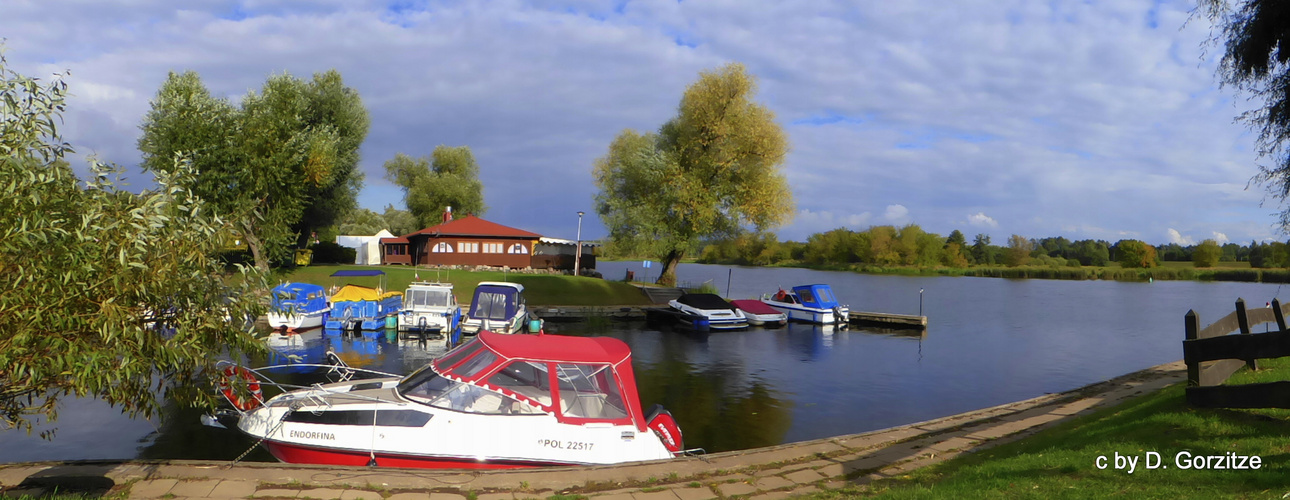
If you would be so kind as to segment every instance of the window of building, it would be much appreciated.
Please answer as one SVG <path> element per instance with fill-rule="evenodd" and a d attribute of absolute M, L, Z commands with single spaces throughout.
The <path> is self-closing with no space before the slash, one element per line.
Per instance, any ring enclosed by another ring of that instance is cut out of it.
<path fill-rule="evenodd" d="M 483 243 L 483 253 L 503 253 L 503 243 Z"/>
<path fill-rule="evenodd" d="M 452 253 L 453 251 L 451 244 L 446 242 L 441 242 L 433 247 L 432 252 L 437 253 Z"/>
<path fill-rule="evenodd" d="M 465 253 L 479 253 L 479 242 L 458 242 L 458 252 Z"/>
<path fill-rule="evenodd" d="M 510 247 L 509 252 L 511 254 L 528 254 L 527 249 L 524 244 L 516 243 Z"/>

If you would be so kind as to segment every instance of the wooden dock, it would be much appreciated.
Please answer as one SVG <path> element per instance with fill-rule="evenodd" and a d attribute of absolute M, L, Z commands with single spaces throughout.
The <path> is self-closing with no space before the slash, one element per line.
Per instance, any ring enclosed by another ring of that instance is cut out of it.
<path fill-rule="evenodd" d="M 542 319 L 554 321 L 580 321 L 592 317 L 602 317 L 621 320 L 629 320 L 646 319 L 646 314 L 641 306 L 541 306 L 532 308 L 533 312 Z M 851 325 L 870 325 L 895 329 L 926 329 L 928 324 L 927 316 L 871 312 L 862 312 L 852 311 L 849 316 Z"/>
<path fill-rule="evenodd" d="M 851 324 L 862 325 L 878 325 L 890 328 L 903 328 L 926 329 L 928 321 L 926 316 L 887 313 L 865 312 L 851 311 L 849 314 L 849 320 Z"/>

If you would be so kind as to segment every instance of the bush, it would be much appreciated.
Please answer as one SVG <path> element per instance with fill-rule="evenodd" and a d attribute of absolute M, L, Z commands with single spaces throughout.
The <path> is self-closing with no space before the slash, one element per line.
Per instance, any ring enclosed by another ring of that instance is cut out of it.
<path fill-rule="evenodd" d="M 1066 264 L 1067 267 L 1081 267 L 1081 263 L 1078 259 L 1070 258 L 1072 259 L 1067 259 Z"/>
<path fill-rule="evenodd" d="M 313 251 L 313 258 L 312 262 L 315 264 L 354 264 L 356 259 L 356 249 L 341 246 L 333 242 L 323 242 L 315 244 L 310 247 Z"/>

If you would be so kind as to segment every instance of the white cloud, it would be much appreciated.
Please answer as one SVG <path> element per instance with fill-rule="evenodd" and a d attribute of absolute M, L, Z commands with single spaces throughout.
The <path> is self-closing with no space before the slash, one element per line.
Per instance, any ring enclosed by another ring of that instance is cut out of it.
<path fill-rule="evenodd" d="M 1167 231 L 1168 242 L 1185 246 L 1194 245 L 1195 241 L 1191 238 L 1183 235 L 1177 230 L 1172 228 L 1168 228 Z"/>
<path fill-rule="evenodd" d="M 986 215 L 982 212 L 977 213 L 968 216 L 968 224 L 975 227 L 982 227 L 997 228 L 998 224 L 996 220 Z"/>
<path fill-rule="evenodd" d="M 888 222 L 895 225 L 901 225 L 909 223 L 910 219 L 909 215 L 909 211 L 905 206 L 898 204 L 893 204 L 886 207 L 883 217 Z"/>
<path fill-rule="evenodd" d="M 1211 234 L 1213 234 L 1214 240 L 1220 245 L 1224 245 L 1230 241 L 1227 235 L 1221 232 L 1215 231 Z"/>

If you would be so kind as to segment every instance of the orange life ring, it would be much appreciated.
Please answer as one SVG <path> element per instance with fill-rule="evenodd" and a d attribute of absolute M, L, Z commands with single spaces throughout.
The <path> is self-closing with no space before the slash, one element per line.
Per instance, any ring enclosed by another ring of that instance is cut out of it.
<path fill-rule="evenodd" d="M 787 297 L 787 293 L 781 288 L 774 297 L 774 301 L 782 302 L 786 301 Z"/>
<path fill-rule="evenodd" d="M 223 369 L 223 375 L 219 381 L 219 387 L 221 392 L 234 407 L 242 411 L 248 411 L 261 405 L 264 401 L 259 381 L 249 369 L 241 366 L 229 366 Z M 246 383 L 247 389 L 250 394 L 250 398 L 244 398 L 235 391 L 232 382 L 232 378 L 242 378 Z"/>

